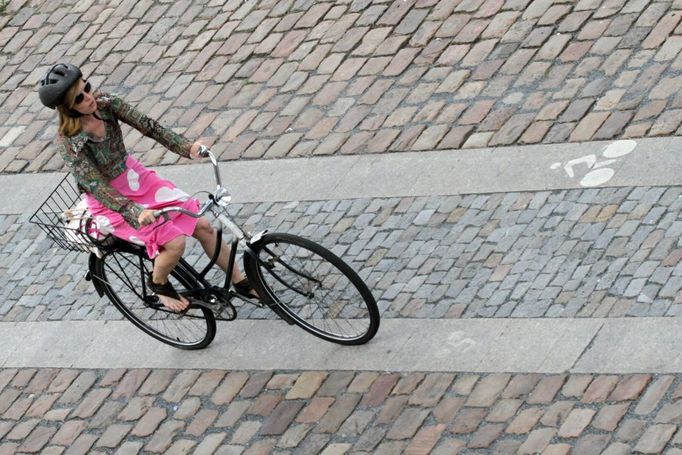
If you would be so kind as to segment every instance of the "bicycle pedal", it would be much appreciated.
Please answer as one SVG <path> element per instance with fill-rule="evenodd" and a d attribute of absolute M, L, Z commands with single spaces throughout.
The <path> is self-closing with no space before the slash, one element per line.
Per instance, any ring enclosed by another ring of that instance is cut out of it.
<path fill-rule="evenodd" d="M 144 301 L 147 306 L 154 309 L 158 309 L 158 307 L 163 307 L 163 305 L 160 300 L 156 294 L 150 294 L 145 297 Z"/>
<path fill-rule="evenodd" d="M 202 307 L 211 311 L 213 314 L 216 320 L 231 321 L 237 318 L 237 312 L 233 305 L 229 302 L 223 303 L 211 303 L 203 301 L 193 301 L 190 307 Z"/>

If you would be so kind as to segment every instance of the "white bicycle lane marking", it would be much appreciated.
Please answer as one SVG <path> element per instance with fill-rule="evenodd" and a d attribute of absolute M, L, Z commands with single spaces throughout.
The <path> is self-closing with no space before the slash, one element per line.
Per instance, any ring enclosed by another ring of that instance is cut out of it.
<path fill-rule="evenodd" d="M 618 159 L 627 155 L 634 151 L 638 143 L 633 140 L 620 140 L 612 143 L 605 147 L 602 153 L 603 160 L 598 160 L 597 154 L 590 154 L 569 161 L 563 165 L 563 168 L 569 178 L 574 178 L 576 174 L 573 168 L 583 165 L 587 166 L 587 171 L 579 182 L 582 187 L 595 187 L 607 183 L 615 174 L 615 170 L 607 166 L 616 163 Z M 562 162 L 556 162 L 549 167 L 553 170 L 557 170 L 562 168 Z"/>
<path fill-rule="evenodd" d="M 466 337 L 464 332 L 460 331 L 455 331 L 448 335 L 446 342 L 452 349 L 461 352 L 459 353 L 464 353 L 468 351 L 477 344 L 473 339 Z"/>

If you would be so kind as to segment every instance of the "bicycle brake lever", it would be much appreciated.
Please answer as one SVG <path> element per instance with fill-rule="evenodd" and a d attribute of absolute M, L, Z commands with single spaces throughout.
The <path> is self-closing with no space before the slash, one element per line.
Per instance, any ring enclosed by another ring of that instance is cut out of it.
<path fill-rule="evenodd" d="M 157 210 L 153 212 L 154 217 L 157 218 L 161 217 L 165 219 L 163 220 L 169 221 L 170 219 L 169 214 L 166 212 L 161 211 L 163 210 Z"/>
<path fill-rule="evenodd" d="M 210 152 L 209 148 L 204 145 L 201 145 L 199 150 L 198 155 L 203 158 L 205 158 L 209 157 Z"/>

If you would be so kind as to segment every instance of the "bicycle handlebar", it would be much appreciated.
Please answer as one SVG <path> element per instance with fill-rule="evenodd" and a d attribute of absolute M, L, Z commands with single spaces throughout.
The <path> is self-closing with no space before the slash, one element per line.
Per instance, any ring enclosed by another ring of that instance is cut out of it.
<path fill-rule="evenodd" d="M 202 145 L 201 145 L 199 150 L 198 155 L 203 158 L 212 157 L 214 158 L 211 151 L 206 146 Z"/>
<path fill-rule="evenodd" d="M 214 172 L 217 185 L 216 192 L 210 196 L 208 201 L 205 202 L 197 213 L 189 211 L 180 207 L 169 207 L 162 209 L 153 211 L 153 215 L 157 218 L 160 216 L 164 216 L 171 212 L 179 212 L 195 218 L 199 218 L 205 214 L 211 206 L 221 200 L 227 198 L 228 202 L 231 197 L 228 190 L 222 186 L 221 178 L 217 161 L 214 155 L 208 147 L 201 145 L 198 155 L 203 158 L 209 158 L 214 169 Z"/>

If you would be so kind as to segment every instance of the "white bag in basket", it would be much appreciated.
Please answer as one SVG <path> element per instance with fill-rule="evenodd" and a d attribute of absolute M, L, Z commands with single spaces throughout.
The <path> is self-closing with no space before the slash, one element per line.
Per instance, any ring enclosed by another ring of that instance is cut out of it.
<path fill-rule="evenodd" d="M 93 217 L 89 211 L 85 199 L 81 199 L 75 207 L 68 209 L 62 213 L 62 218 L 65 224 L 65 240 L 70 243 L 80 244 L 101 258 L 103 253 L 94 245 L 90 239 L 97 240 L 103 240 L 114 231 L 110 222 L 106 217 L 102 216 Z"/>

